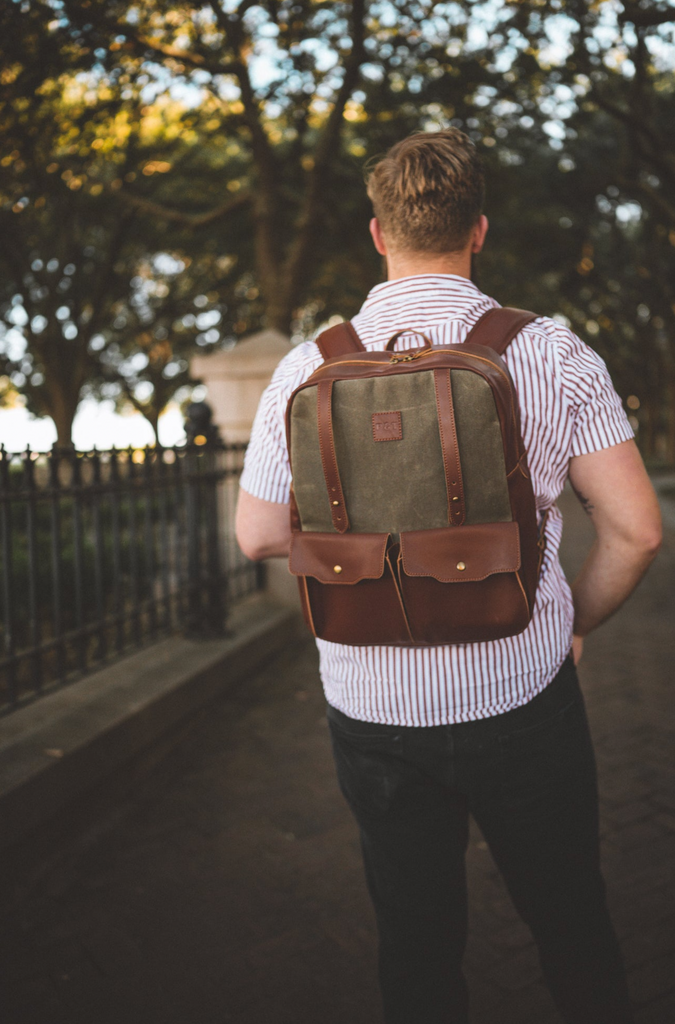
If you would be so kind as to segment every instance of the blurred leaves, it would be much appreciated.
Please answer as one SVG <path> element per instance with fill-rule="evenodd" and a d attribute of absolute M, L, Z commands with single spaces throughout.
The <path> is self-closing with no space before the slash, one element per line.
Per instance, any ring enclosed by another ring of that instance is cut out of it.
<path fill-rule="evenodd" d="M 363 186 L 363 166 L 409 132 L 457 124 L 473 138 L 486 158 L 491 225 L 488 247 L 476 267 L 480 285 L 500 300 L 563 316 L 607 358 L 623 397 L 640 391 L 642 437 L 652 454 L 665 444 L 675 459 L 674 370 L 675 147 L 671 130 L 675 57 L 673 10 L 666 3 L 553 0 L 498 2 L 410 0 L 240 0 L 12 0 L 0 9 L 0 128 L 0 229 L 8 243 L 0 253 L 4 372 L 36 411 L 61 418 L 60 437 L 65 437 L 79 400 L 87 392 L 133 404 L 153 423 L 174 394 L 186 394 L 190 351 L 226 344 L 267 324 L 300 337 L 333 315 L 351 316 L 383 272 L 366 231 L 370 210 Z"/>

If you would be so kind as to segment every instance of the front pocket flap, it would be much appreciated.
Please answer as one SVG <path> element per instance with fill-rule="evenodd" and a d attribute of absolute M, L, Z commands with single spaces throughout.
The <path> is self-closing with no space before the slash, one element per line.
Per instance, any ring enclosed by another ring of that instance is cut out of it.
<path fill-rule="evenodd" d="M 400 540 L 404 573 L 409 576 L 430 576 L 443 583 L 481 580 L 495 573 L 513 572 L 519 569 L 521 564 L 519 529 L 518 522 L 498 522 L 406 532 L 401 534 Z"/>
<path fill-rule="evenodd" d="M 291 573 L 301 576 L 311 576 L 324 583 L 354 584 L 364 579 L 378 579 L 384 574 L 385 555 L 389 534 L 308 532 L 294 532 L 291 541 L 289 568 Z"/>

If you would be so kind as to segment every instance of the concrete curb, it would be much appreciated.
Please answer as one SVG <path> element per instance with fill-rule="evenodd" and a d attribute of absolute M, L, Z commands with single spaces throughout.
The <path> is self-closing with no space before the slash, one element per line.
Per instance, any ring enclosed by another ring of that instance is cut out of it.
<path fill-rule="evenodd" d="M 299 635 L 300 619 L 296 612 L 260 594 L 234 607 L 230 620 L 231 637 L 200 641 L 174 637 L 162 640 L 49 695 L 0 721 L 0 850 L 6 849 L 49 820 L 163 735 L 189 717 L 234 682 L 258 668 Z"/>

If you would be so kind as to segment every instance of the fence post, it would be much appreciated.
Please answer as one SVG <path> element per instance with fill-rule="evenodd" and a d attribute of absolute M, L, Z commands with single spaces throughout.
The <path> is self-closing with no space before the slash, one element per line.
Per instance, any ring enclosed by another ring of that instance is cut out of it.
<path fill-rule="evenodd" d="M 38 557 L 36 532 L 37 496 L 35 477 L 35 467 L 31 448 L 27 447 L 23 460 L 23 476 L 26 501 L 26 525 L 28 568 L 28 598 L 30 633 L 33 651 L 31 676 L 34 692 L 39 693 L 42 687 L 41 625 L 38 610 L 38 584 L 37 580 L 38 566 Z"/>
<path fill-rule="evenodd" d="M 201 543 L 201 536 L 199 506 L 199 491 L 197 451 L 194 445 L 188 445 L 184 457 L 184 478 L 186 519 L 187 579 L 187 611 L 185 623 L 185 632 L 189 635 L 199 634 L 202 630 L 201 599 L 201 567 L 200 563 Z"/>
<path fill-rule="evenodd" d="M 14 632 L 14 620 L 12 604 L 13 597 L 12 544 L 12 507 L 10 489 L 10 465 L 11 457 L 2 444 L 0 450 L 0 504 L 2 556 L 3 638 L 6 670 L 8 704 L 13 707 L 17 699 L 16 674 L 16 648 Z"/>
<path fill-rule="evenodd" d="M 206 620 L 209 632 L 219 635 L 225 632 L 227 610 L 225 590 L 227 585 L 222 571 L 219 535 L 219 510 L 218 493 L 219 475 L 217 462 L 222 450 L 222 444 L 217 440 L 206 445 L 203 456 L 207 471 L 204 475 L 204 482 L 207 487 L 204 504 L 205 513 L 208 567 L 207 598 L 208 602 Z"/>
<path fill-rule="evenodd" d="M 49 461 L 49 472 L 52 580 L 53 596 L 52 600 L 54 637 L 56 648 L 56 672 L 59 682 L 66 678 L 66 653 L 63 635 L 63 587 L 61 549 L 62 539 L 61 535 L 60 480 L 59 474 L 60 454 L 57 443 L 54 443 Z"/>

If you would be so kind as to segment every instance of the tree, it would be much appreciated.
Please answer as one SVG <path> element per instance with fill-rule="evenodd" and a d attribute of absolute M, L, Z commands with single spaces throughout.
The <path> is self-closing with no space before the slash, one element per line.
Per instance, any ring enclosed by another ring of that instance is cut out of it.
<path fill-rule="evenodd" d="M 520 235 L 531 239 L 535 220 L 545 228 L 531 249 L 529 281 L 555 292 L 558 310 L 604 354 L 623 397 L 630 396 L 633 411 L 641 404 L 639 438 L 646 454 L 675 462 L 675 215 L 675 148 L 671 128 L 675 83 L 675 12 L 672 5 L 626 0 L 621 4 L 574 2 L 562 5 L 554 0 L 500 6 L 484 55 L 494 74 L 495 93 L 540 141 L 547 138 L 550 157 L 543 172 L 544 190 L 529 171 L 544 151 L 521 137 L 515 141 L 519 181 L 535 211 L 520 217 Z M 509 68 L 503 72 L 504 54 L 510 49 Z M 528 266 L 527 253 L 520 252 L 520 266 Z M 539 260 L 544 272 L 538 274 L 534 265 Z"/>
<path fill-rule="evenodd" d="M 326 291 L 326 267 L 334 262 L 332 253 L 350 232 L 355 240 L 369 212 L 366 200 L 352 198 L 361 189 L 362 161 L 408 131 L 424 126 L 450 108 L 468 107 L 476 83 L 486 75 L 471 53 L 466 58 L 461 50 L 467 19 L 449 22 L 443 4 L 411 0 L 332 2 L 308 0 L 231 4 L 216 0 L 155 1 L 133 8 L 124 0 L 91 0 L 85 11 L 77 0 L 64 0 L 64 10 L 108 70 L 117 65 L 135 83 L 154 81 L 157 88 L 168 77 L 208 96 L 211 114 L 206 123 L 212 149 L 223 138 L 233 159 L 222 168 L 219 195 L 213 187 L 177 207 L 170 204 L 171 181 L 139 181 L 121 191 L 119 199 L 172 225 L 199 226 L 201 239 L 223 226 L 241 237 L 243 224 L 250 234 L 250 242 L 240 241 L 237 253 L 240 272 L 250 274 L 262 301 L 265 323 L 288 333 L 300 308 L 317 301 L 317 290 Z M 356 248 L 360 261 L 348 270 L 347 282 L 362 285 L 378 279 L 378 260 L 364 257 L 360 244 L 348 239 L 345 267 Z"/>
<path fill-rule="evenodd" d="M 77 29 L 65 32 L 48 4 L 28 4 L 25 31 L 13 23 L 20 6 L 1 12 L 6 29 L 19 29 L 17 39 L 5 34 L 8 70 L 3 74 L 0 113 L 5 149 L 0 164 L 0 225 L 5 243 L 0 252 L 0 356 L 3 372 L 24 395 L 32 412 L 54 418 L 59 444 L 70 445 L 72 424 L 79 401 L 86 392 L 96 392 L 101 379 L 147 413 L 155 428 L 160 412 L 186 377 L 184 359 L 174 359 L 174 350 L 184 351 L 199 332 L 178 322 L 174 342 L 167 347 L 167 322 L 176 308 L 186 317 L 190 286 L 194 284 L 193 298 L 203 292 L 203 267 L 169 292 L 165 279 L 156 281 L 152 300 L 140 301 L 151 285 L 136 286 L 149 266 L 159 263 L 147 225 L 140 226 L 136 209 L 113 201 L 124 180 L 133 180 L 137 174 L 161 173 L 171 164 L 156 157 L 180 147 L 183 106 L 173 103 L 143 108 L 137 93 L 127 93 L 122 74 L 100 77 L 86 63 L 87 48 L 79 45 Z M 153 381 L 130 381 L 124 374 L 112 385 L 113 366 L 130 367 L 144 352 Z"/>

